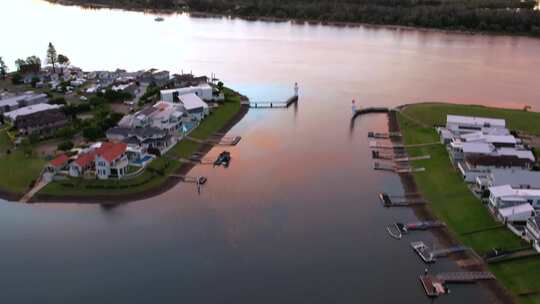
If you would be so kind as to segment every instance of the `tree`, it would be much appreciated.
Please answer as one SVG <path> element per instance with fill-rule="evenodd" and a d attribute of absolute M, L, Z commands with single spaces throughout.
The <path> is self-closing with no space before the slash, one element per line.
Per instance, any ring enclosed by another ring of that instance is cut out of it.
<path fill-rule="evenodd" d="M 83 130 L 83 137 L 88 141 L 94 141 L 103 136 L 101 130 L 95 127 L 88 127 Z"/>
<path fill-rule="evenodd" d="M 56 73 L 56 69 L 55 71 L 57 60 L 58 62 L 58 58 L 56 50 L 53 44 L 50 42 L 48 46 L 47 53 L 47 63 L 52 65 L 53 71 L 53 73 Z"/>
<path fill-rule="evenodd" d="M 3 81 L 4 79 L 5 81 L 8 70 L 7 66 L 3 60 L 1 56 L 0 58 L 0 77 L 1 77 Z"/>
<path fill-rule="evenodd" d="M 63 74 L 63 70 L 64 66 L 69 65 L 70 63 L 70 59 L 66 56 L 62 54 L 59 54 L 57 58 L 58 63 L 61 65 L 62 65 L 61 70 L 61 74 Z"/>
<path fill-rule="evenodd" d="M 222 92 L 224 87 L 224 83 L 221 81 L 219 81 L 217 85 L 217 87 L 220 93 L 221 92 Z"/>
<path fill-rule="evenodd" d="M 41 69 L 41 59 L 36 56 L 31 56 L 26 59 L 27 60 L 21 59 L 17 59 L 15 62 L 18 72 L 23 73 L 21 74 L 34 73 L 38 73 Z"/>
<path fill-rule="evenodd" d="M 63 151 L 67 151 L 72 149 L 74 145 L 73 142 L 68 140 L 68 141 L 63 142 L 57 146 L 57 149 Z"/>

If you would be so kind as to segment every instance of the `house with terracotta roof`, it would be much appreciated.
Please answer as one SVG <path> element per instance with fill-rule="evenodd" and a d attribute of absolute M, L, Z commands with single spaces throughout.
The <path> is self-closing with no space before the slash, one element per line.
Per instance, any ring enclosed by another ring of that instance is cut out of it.
<path fill-rule="evenodd" d="M 74 161 L 70 163 L 69 168 L 69 175 L 73 177 L 80 177 L 84 176 L 85 173 L 90 170 L 94 167 L 95 155 L 95 151 L 88 151 L 90 152 L 85 152 L 79 155 Z"/>
<path fill-rule="evenodd" d="M 116 178 L 120 179 L 127 174 L 129 161 L 126 152 L 127 148 L 127 144 L 123 143 L 116 143 L 106 142 L 99 148 L 95 150 L 95 164 L 96 176 L 100 179 Z"/>
<path fill-rule="evenodd" d="M 68 163 L 70 159 L 66 154 L 62 154 L 50 161 L 46 168 L 46 171 L 55 174 L 59 172 L 61 170 L 67 168 Z"/>

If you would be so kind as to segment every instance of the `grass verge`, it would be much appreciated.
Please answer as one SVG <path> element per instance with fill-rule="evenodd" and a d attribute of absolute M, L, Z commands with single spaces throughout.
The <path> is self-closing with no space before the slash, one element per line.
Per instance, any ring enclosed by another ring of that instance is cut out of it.
<path fill-rule="evenodd" d="M 444 145 L 407 149 L 411 156 L 426 155 L 431 155 L 431 159 L 416 162 L 414 166 L 427 168 L 425 172 L 418 172 L 414 174 L 415 180 L 421 192 L 430 202 L 430 207 L 436 216 L 445 221 L 454 237 L 463 244 L 472 247 L 477 253 L 481 254 L 494 247 L 513 249 L 526 245 L 522 240 L 506 229 L 489 229 L 477 233 L 467 234 L 467 232 L 489 228 L 497 225 L 487 209 L 469 190 L 462 178 L 452 165 Z M 477 106 L 445 104 L 418 104 L 407 106 L 399 116 L 399 121 L 405 144 L 432 142 L 439 139 L 433 127 L 425 127 L 420 124 L 431 126 L 444 124 L 448 114 L 505 118 L 510 129 L 524 131 L 530 133 L 540 133 L 540 113 Z M 489 267 L 503 285 L 516 295 L 521 293 L 540 290 L 540 257 L 531 257 L 490 265 Z M 540 303 L 540 296 L 518 296 L 520 303 Z"/>

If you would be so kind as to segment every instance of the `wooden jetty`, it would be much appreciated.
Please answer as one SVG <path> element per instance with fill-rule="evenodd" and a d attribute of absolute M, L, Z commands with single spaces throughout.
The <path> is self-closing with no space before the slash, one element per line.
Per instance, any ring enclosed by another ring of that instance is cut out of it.
<path fill-rule="evenodd" d="M 444 282 L 436 277 L 435 276 L 427 275 L 420 275 L 419 279 L 423 288 L 425 292 L 428 297 L 437 297 L 446 293 L 447 289 L 444 286 Z"/>
<path fill-rule="evenodd" d="M 378 113 L 389 113 L 390 111 L 390 109 L 386 107 L 367 107 L 365 108 L 357 109 L 353 114 L 353 119 L 361 115 L 367 114 Z"/>
<path fill-rule="evenodd" d="M 442 144 L 439 142 L 434 142 L 418 144 L 412 144 L 406 145 L 394 143 L 395 144 L 384 144 L 380 143 L 375 140 L 370 140 L 369 145 L 370 149 L 383 150 L 402 150 L 408 148 L 413 148 L 431 146 L 438 145 Z"/>
<path fill-rule="evenodd" d="M 190 136 L 189 136 L 184 137 L 188 140 L 196 142 L 202 144 L 221 145 L 226 146 L 234 146 L 238 144 L 240 142 L 241 138 L 240 136 L 228 137 L 218 138 L 220 137 L 210 137 L 209 139 L 205 140 L 198 139 Z"/>
<path fill-rule="evenodd" d="M 441 280 L 445 283 L 472 283 L 481 280 L 491 280 L 496 278 L 492 273 L 488 272 L 448 272 L 446 273 L 441 273 L 436 275 L 437 278 Z"/>
<path fill-rule="evenodd" d="M 384 207 L 409 207 L 417 205 L 421 205 L 426 204 L 426 201 L 420 198 L 418 195 L 414 196 L 391 196 L 385 193 L 379 193 L 379 198 L 383 204 Z"/>
<path fill-rule="evenodd" d="M 439 250 L 434 250 L 430 253 L 436 258 L 445 257 L 451 254 L 463 252 L 470 250 L 470 248 L 465 246 L 457 245 L 456 246 L 452 246 L 447 248 L 437 249 Z"/>
<path fill-rule="evenodd" d="M 424 156 L 408 157 L 409 156 L 394 158 L 393 160 L 396 162 L 406 162 L 422 160 L 426 160 L 431 158 L 431 156 L 429 155 L 422 155 Z"/>
<path fill-rule="evenodd" d="M 426 169 L 422 167 L 418 168 L 408 167 L 398 166 L 386 164 L 378 163 L 380 162 L 375 162 L 374 165 L 374 170 L 386 171 L 390 172 L 399 173 L 407 173 L 422 172 L 426 170 Z"/>
<path fill-rule="evenodd" d="M 169 177 L 181 179 L 183 182 L 188 183 L 203 184 L 207 181 L 206 177 L 198 176 L 197 177 L 193 176 L 176 174 L 173 174 Z"/>
<path fill-rule="evenodd" d="M 423 288 L 425 292 L 428 297 L 437 297 L 444 294 L 448 293 L 448 289 L 445 284 L 467 284 L 474 283 L 481 280 L 492 280 L 496 278 L 492 273 L 488 272 L 448 272 L 446 273 L 442 273 L 435 275 L 421 275 L 419 279 Z"/>
<path fill-rule="evenodd" d="M 265 109 L 273 108 L 287 108 L 298 101 L 298 96 L 296 95 L 291 97 L 284 101 L 251 101 L 244 103 L 247 105 L 251 108 L 260 109 L 261 109 L 267 108 Z"/>
<path fill-rule="evenodd" d="M 383 139 L 388 139 L 393 138 L 402 137 L 401 133 L 397 132 L 389 132 L 387 133 L 371 132 L 372 131 L 368 132 L 368 138 Z"/>

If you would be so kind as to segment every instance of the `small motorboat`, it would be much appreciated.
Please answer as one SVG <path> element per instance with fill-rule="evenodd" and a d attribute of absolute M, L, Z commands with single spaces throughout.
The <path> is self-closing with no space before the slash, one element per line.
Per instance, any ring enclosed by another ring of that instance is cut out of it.
<path fill-rule="evenodd" d="M 203 176 L 202 176 L 198 178 L 198 183 L 199 185 L 203 185 L 207 182 L 207 178 Z"/>
<path fill-rule="evenodd" d="M 226 169 L 228 167 L 230 162 L 231 158 L 230 152 L 226 151 L 223 151 L 218 157 L 214 163 L 214 167 L 223 165 Z"/>
<path fill-rule="evenodd" d="M 159 16 L 154 19 L 156 22 L 160 22 L 164 21 L 164 18 L 160 16 Z"/>
<path fill-rule="evenodd" d="M 402 237 L 402 230 L 398 225 L 398 223 L 396 223 L 396 224 L 388 226 L 386 228 L 387 231 L 390 236 L 398 240 L 400 240 Z"/>
<path fill-rule="evenodd" d="M 433 263 L 437 260 L 433 254 L 431 249 L 423 242 L 419 241 L 420 242 L 413 242 L 410 244 L 413 249 L 425 263 Z"/>

